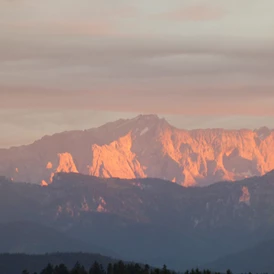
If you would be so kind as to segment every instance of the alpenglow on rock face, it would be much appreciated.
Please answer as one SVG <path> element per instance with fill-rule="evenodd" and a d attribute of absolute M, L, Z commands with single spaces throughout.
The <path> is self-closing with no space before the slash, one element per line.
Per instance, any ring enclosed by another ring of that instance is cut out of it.
<path fill-rule="evenodd" d="M 262 175 L 274 168 L 274 130 L 263 128 L 254 131 L 245 129 L 241 130 L 208 129 L 194 130 L 183 130 L 173 127 L 165 120 L 153 115 L 141 115 L 133 119 L 121 120 L 106 124 L 98 128 L 82 131 L 72 131 L 56 134 L 52 136 L 46 136 L 30 145 L 0 150 L 0 174 L 11 178 L 15 181 L 26 181 L 34 183 L 46 182 L 50 184 L 50 179 L 55 172 L 76 172 L 103 177 L 137 178 L 150 177 L 166 179 L 185 186 L 206 185 L 222 180 L 236 180 L 257 175 Z"/>

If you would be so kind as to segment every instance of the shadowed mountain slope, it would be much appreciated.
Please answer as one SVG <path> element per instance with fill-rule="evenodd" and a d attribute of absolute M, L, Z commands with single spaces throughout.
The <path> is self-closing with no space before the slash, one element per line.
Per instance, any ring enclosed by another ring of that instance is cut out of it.
<path fill-rule="evenodd" d="M 107 250 L 113 250 L 118 257 L 123 259 L 139 261 L 153 265 L 161 265 L 165 263 L 175 268 L 182 269 L 196 266 L 216 259 L 222 256 L 242 250 L 263 241 L 274 238 L 274 205 L 273 201 L 274 191 L 274 172 L 269 172 L 265 176 L 251 178 L 233 183 L 229 182 L 218 183 L 202 188 L 187 188 L 159 179 L 134 179 L 102 178 L 73 173 L 58 173 L 53 178 L 52 184 L 46 187 L 31 184 L 17 183 L 4 179 L 0 180 L 0 218 L 4 223 L 20 221 L 23 215 L 26 220 L 48 226 L 68 237 L 79 241 L 95 252 L 99 251 L 96 247 L 103 247 Z"/>

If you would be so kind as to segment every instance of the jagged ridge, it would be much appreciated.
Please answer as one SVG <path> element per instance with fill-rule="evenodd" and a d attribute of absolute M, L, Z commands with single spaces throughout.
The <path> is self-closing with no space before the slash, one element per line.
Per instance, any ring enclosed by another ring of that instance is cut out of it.
<path fill-rule="evenodd" d="M 267 128 L 263 128 L 254 131 L 245 129 L 239 130 L 210 129 L 198 130 L 180 130 L 170 125 L 165 119 L 161 119 L 155 115 L 140 115 L 133 119 L 119 120 L 90 130 L 65 132 L 51 136 L 46 136 L 31 145 L 8 149 L 0 149 L 0 174 L 4 175 L 18 181 L 29 181 L 35 183 L 43 182 L 43 186 L 50 182 L 55 172 L 76 172 L 103 177 L 135 178 L 152 177 L 166 179 L 185 186 L 206 185 L 222 180 L 236 180 L 257 175 L 262 175 L 274 168 L 274 131 Z"/>

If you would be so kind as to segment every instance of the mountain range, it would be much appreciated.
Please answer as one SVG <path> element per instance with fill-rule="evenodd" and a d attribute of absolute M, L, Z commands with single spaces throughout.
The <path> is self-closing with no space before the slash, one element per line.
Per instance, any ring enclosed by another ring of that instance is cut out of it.
<path fill-rule="evenodd" d="M 242 263 L 248 255 L 253 256 L 257 250 L 272 250 L 272 245 L 266 245 L 267 241 L 273 242 L 274 236 L 274 131 L 264 127 L 257 130 L 228 130 L 222 129 L 180 130 L 170 125 L 166 120 L 154 115 L 140 115 L 135 118 L 108 123 L 100 127 L 82 131 L 69 131 L 43 137 L 32 144 L 0 150 L 0 222 L 0 252 L 24 252 L 34 254 L 48 252 L 95 252 L 129 261 L 133 260 L 157 266 L 165 264 L 179 270 L 200 266 L 209 266 L 213 269 L 222 270 L 231 263 L 238 270 L 247 270 Z M 269 269 L 267 257 L 267 253 L 260 261 L 264 269 Z"/>
<path fill-rule="evenodd" d="M 129 179 L 150 177 L 168 180 L 184 186 L 203 186 L 223 180 L 229 180 L 233 181 L 254 176 L 262 175 L 274 169 L 274 131 L 264 127 L 257 130 L 234 130 L 216 129 L 182 130 L 171 126 L 165 119 L 161 119 L 155 115 L 140 115 L 135 118 L 108 123 L 100 127 L 82 131 L 70 131 L 56 134 L 52 136 L 46 136 L 32 144 L 8 149 L 0 149 L 0 174 L 14 180 L 46 185 L 50 183 L 55 173 L 62 172 L 74 172 L 106 178 L 116 177 Z"/>
<path fill-rule="evenodd" d="M 53 176 L 51 184 L 46 187 L 34 184 L 24 183 L 17 183 L 3 177 L 0 180 L 0 219 L 4 227 L 14 227 L 14 223 L 20 223 L 17 227 L 21 231 L 18 236 L 21 240 L 27 235 L 25 241 L 19 240 L 17 246 L 13 239 L 15 229 L 5 229 L 6 250 L 35 253 L 74 250 L 81 249 L 85 251 L 98 252 L 126 260 L 132 260 L 155 265 L 161 265 L 165 263 L 171 267 L 181 270 L 206 264 L 233 253 L 248 249 L 259 243 L 274 239 L 274 171 L 260 177 L 254 177 L 235 182 L 221 182 L 202 188 L 198 187 L 188 188 L 161 179 L 143 178 L 132 179 L 102 178 L 76 173 L 58 173 Z M 39 229 L 32 230 L 30 223 L 36 223 L 35 227 L 40 227 L 41 234 L 39 238 Z M 58 244 L 52 244 L 58 236 Z M 22 233 L 24 226 L 27 234 Z M 32 242 L 27 246 L 26 241 Z"/>

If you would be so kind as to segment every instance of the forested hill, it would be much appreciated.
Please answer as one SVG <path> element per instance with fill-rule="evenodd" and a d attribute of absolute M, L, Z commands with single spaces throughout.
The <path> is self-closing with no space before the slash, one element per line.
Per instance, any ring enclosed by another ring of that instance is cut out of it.
<path fill-rule="evenodd" d="M 66 265 L 67 269 L 72 269 L 77 261 L 87 269 L 96 261 L 101 264 L 105 269 L 109 263 L 114 263 L 117 261 L 109 257 L 103 256 L 98 254 L 84 253 L 50 253 L 52 254 L 37 255 L 15 254 L 0 254 L 0 274 L 21 274 L 24 269 L 29 271 L 25 273 L 40 273 L 42 269 L 50 263 L 54 266 L 62 264 Z M 43 272 L 43 274 L 51 274 L 47 272 Z M 62 272 L 62 274 L 66 274 L 66 272 Z"/>

